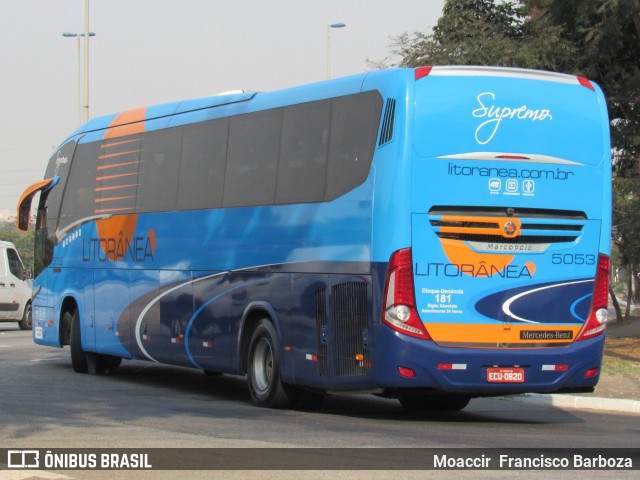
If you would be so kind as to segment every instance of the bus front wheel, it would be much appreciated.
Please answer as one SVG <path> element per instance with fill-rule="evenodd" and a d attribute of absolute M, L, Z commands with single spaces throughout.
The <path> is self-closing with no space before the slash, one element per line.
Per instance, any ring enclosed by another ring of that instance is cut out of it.
<path fill-rule="evenodd" d="M 81 335 L 80 318 L 77 309 L 71 313 L 66 311 L 63 317 L 62 325 L 71 325 L 69 343 L 70 345 L 72 365 L 75 372 L 80 373 L 100 374 L 105 373 L 112 373 L 118 368 L 122 360 L 121 357 L 100 354 L 91 352 L 87 352 L 82 348 Z"/>
<path fill-rule="evenodd" d="M 276 331 L 271 322 L 263 318 L 254 329 L 249 346 L 247 368 L 249 390 L 253 401 L 257 406 L 272 408 L 289 408 L 292 404 L 288 392 L 280 377 L 280 354 Z"/>
<path fill-rule="evenodd" d="M 88 373 L 88 364 L 86 352 L 82 349 L 80 318 L 76 308 L 73 313 L 66 311 L 63 316 L 62 325 L 71 325 L 70 332 L 70 337 L 69 341 L 71 354 L 71 360 L 74 371 L 78 373 Z"/>

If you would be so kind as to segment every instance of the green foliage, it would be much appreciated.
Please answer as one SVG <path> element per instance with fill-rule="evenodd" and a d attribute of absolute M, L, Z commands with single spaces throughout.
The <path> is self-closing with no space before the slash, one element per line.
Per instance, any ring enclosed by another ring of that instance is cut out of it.
<path fill-rule="evenodd" d="M 431 33 L 418 32 L 411 34 L 405 33 L 392 39 L 392 53 L 401 59 L 397 65 L 404 67 L 415 67 L 423 65 L 486 65 L 559 70 L 563 65 L 563 59 L 573 56 L 574 48 L 572 44 L 560 36 L 561 27 L 547 24 L 543 25 L 534 22 L 526 15 L 528 11 L 521 1 L 468 0 L 447 0 L 443 9 L 443 14 Z M 373 65 L 380 66 L 386 62 L 372 62 Z"/>
<path fill-rule="evenodd" d="M 640 177 L 636 176 L 627 178 L 619 176 L 613 179 L 613 241 L 619 264 L 625 266 L 627 270 L 627 278 L 623 279 L 627 282 L 627 309 L 625 317 L 629 317 L 631 303 L 629 299 L 633 298 L 633 279 L 637 277 L 640 260 L 640 239 L 638 235 L 640 231 L 640 189 Z"/>
<path fill-rule="evenodd" d="M 613 197 L 614 204 L 613 215 L 613 223 L 615 226 L 613 240 L 618 249 L 618 254 L 623 265 L 640 265 L 640 238 L 637 236 L 640 231 L 640 216 L 636 213 L 640 212 L 640 177 L 634 177 L 632 178 L 617 178 L 614 180 Z"/>
<path fill-rule="evenodd" d="M 512 2 L 496 3 L 490 0 L 450 0 L 445 3 L 442 16 L 433 30 L 433 34 L 424 39 L 423 45 L 427 48 L 426 53 L 431 63 L 440 64 L 481 64 L 508 65 L 516 54 L 518 41 L 522 36 L 522 16 Z"/>
<path fill-rule="evenodd" d="M 12 242 L 15 246 L 28 272 L 29 271 L 33 271 L 34 243 L 34 236 L 33 229 L 26 233 L 18 230 L 13 222 L 5 221 L 0 221 L 0 240 Z"/>
<path fill-rule="evenodd" d="M 603 89 L 606 95 L 611 123 L 612 144 L 616 153 L 615 157 L 614 172 L 617 176 L 634 176 L 638 174 L 637 166 L 640 153 L 640 0 L 566 0 L 562 1 L 544 0 L 523 0 L 530 12 L 534 23 L 544 28 L 550 27 L 559 28 L 560 37 L 574 46 L 575 55 L 567 57 L 563 65 L 563 71 L 581 74 L 597 82 Z"/>

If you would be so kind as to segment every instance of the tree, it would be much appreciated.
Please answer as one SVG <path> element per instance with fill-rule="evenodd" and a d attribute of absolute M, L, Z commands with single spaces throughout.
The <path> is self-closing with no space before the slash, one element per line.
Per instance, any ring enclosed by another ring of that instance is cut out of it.
<path fill-rule="evenodd" d="M 614 169 L 617 177 L 637 176 L 640 153 L 640 0 L 595 0 L 591 1 L 575 0 L 523 0 L 535 24 L 542 28 L 559 28 L 562 38 L 573 45 L 575 54 L 566 58 L 561 71 L 581 74 L 597 82 L 605 91 L 611 122 L 612 145 L 616 151 Z"/>
<path fill-rule="evenodd" d="M 400 59 L 395 65 L 403 67 L 413 67 L 438 64 L 473 65 L 485 65 L 556 69 L 562 66 L 563 59 L 572 56 L 574 52 L 572 44 L 560 37 L 561 28 L 554 25 L 544 25 L 545 31 L 541 34 L 541 26 L 527 17 L 528 8 L 519 1 L 467 0 L 447 0 L 444 6 L 442 15 L 431 33 L 416 32 L 412 34 L 405 33 L 393 38 L 391 46 L 393 54 Z M 388 58 L 380 62 L 369 62 L 374 66 L 385 66 L 390 62 Z"/>
<path fill-rule="evenodd" d="M 634 298 L 634 281 L 637 277 L 640 264 L 640 239 L 637 234 L 640 230 L 640 191 L 640 177 L 636 176 L 631 178 L 619 177 L 615 179 L 613 191 L 613 222 L 614 226 L 613 233 L 613 242 L 617 247 L 620 263 L 626 267 L 627 276 L 626 280 L 627 284 L 627 304 L 624 318 L 629 319 L 631 312 L 631 305 Z"/>

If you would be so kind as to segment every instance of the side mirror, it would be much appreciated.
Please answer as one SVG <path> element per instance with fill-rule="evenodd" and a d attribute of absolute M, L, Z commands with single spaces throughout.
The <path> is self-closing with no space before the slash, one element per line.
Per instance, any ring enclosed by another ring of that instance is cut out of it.
<path fill-rule="evenodd" d="M 31 207 L 31 198 L 26 201 L 20 204 L 18 208 L 18 216 L 17 220 L 18 222 L 17 226 L 19 230 L 26 232 L 29 228 L 29 219 Z"/>
<path fill-rule="evenodd" d="M 28 231 L 29 225 L 31 206 L 32 200 L 36 193 L 40 192 L 45 193 L 52 189 L 60 181 L 60 176 L 56 176 L 33 184 L 25 189 L 18 203 L 17 216 L 17 228 L 22 231 Z"/>

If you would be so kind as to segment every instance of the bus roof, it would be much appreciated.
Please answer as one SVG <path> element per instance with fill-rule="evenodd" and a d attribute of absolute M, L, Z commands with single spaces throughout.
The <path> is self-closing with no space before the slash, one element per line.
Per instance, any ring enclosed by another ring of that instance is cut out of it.
<path fill-rule="evenodd" d="M 436 66 L 432 67 L 422 67 L 429 68 L 429 76 L 462 76 L 485 77 L 506 77 L 547 81 L 586 86 L 593 90 L 593 88 L 587 80 L 582 77 L 561 73 L 546 71 L 507 67 L 469 66 Z"/>
<path fill-rule="evenodd" d="M 364 79 L 373 72 L 356 75 L 268 92 L 245 91 L 237 90 L 211 96 L 147 106 L 144 121 L 157 120 L 183 114 L 236 104 L 249 103 L 253 106 L 247 108 L 247 112 L 251 111 L 277 107 L 293 103 L 302 103 L 361 91 Z M 122 112 L 96 117 L 78 128 L 70 137 L 115 127 L 123 126 L 129 117 Z"/>
<path fill-rule="evenodd" d="M 157 105 L 154 109 L 153 115 L 146 118 L 148 120 L 205 109 L 247 101 L 252 99 L 258 93 L 254 92 L 233 92 L 213 96 L 184 100 Z M 118 114 L 112 114 L 92 119 L 77 130 L 74 134 L 85 133 L 123 125 L 117 121 Z"/>

